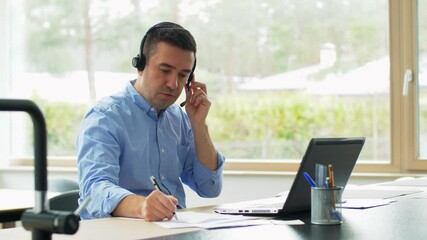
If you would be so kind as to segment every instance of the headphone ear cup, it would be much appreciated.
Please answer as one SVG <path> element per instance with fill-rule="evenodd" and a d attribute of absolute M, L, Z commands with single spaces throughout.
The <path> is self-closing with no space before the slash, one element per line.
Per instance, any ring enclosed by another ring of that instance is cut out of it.
<path fill-rule="evenodd" d="M 139 57 L 139 53 L 136 57 L 132 58 L 132 66 L 136 68 L 138 67 Z"/>
<path fill-rule="evenodd" d="M 143 54 L 141 57 L 139 53 L 137 56 L 132 59 L 132 66 L 136 68 L 140 71 L 143 71 L 145 66 L 146 60 L 145 56 Z"/>

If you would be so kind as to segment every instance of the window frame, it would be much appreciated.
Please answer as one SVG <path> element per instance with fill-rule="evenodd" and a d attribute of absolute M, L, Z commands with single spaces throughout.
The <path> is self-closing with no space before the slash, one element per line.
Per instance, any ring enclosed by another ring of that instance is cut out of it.
<path fill-rule="evenodd" d="M 403 163 L 403 169 L 408 171 L 427 170 L 427 159 L 421 159 L 418 155 L 418 150 L 421 146 L 419 145 L 418 136 L 419 129 L 418 118 L 420 113 L 417 107 L 418 103 L 418 90 L 417 88 L 419 80 L 417 75 L 418 71 L 418 63 L 417 59 L 418 55 L 418 48 L 417 44 L 418 40 L 417 18 L 418 12 L 418 0 L 414 0 L 412 1 L 402 1 L 402 28 L 401 32 L 402 40 L 402 53 L 401 53 L 403 61 L 400 75 L 401 76 L 401 84 L 403 87 L 403 74 L 406 69 L 411 69 L 414 74 L 414 79 L 409 85 L 409 91 L 407 96 L 402 97 L 401 104 L 403 108 L 401 116 L 402 116 L 402 121 L 401 125 L 402 133 L 401 143 L 402 147 L 401 154 L 402 159 L 406 159 Z"/>
<path fill-rule="evenodd" d="M 391 158 L 389 163 L 358 163 L 355 167 L 355 172 L 364 173 L 414 173 L 421 170 L 427 170 L 427 159 L 419 159 L 417 155 L 417 150 L 419 146 L 417 139 L 418 127 L 417 118 L 418 118 L 416 82 L 418 81 L 417 76 L 409 87 L 409 93 L 406 97 L 402 95 L 403 77 L 405 69 L 410 69 L 417 74 L 417 0 L 406 1 L 402 0 L 397 1 L 389 0 L 390 67 L 390 96 L 391 146 L 390 152 Z M 231 159 L 226 162 L 225 168 L 229 170 L 254 171 L 296 171 L 299 165 L 298 163 L 290 163 L 287 161 L 262 161 L 264 160 L 253 161 L 235 160 Z"/>

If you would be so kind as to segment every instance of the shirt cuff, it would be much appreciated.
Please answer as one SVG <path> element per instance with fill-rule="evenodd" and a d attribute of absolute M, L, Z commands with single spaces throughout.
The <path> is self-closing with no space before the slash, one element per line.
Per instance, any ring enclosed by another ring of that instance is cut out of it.
<path fill-rule="evenodd" d="M 133 194 L 133 193 L 125 189 L 118 187 L 116 188 L 110 189 L 110 190 L 105 193 L 107 194 L 99 194 L 100 199 L 96 202 L 102 203 L 101 204 L 100 212 L 96 212 L 96 211 L 91 214 L 92 215 L 96 218 L 105 217 L 111 216 L 113 212 L 120 202 L 121 201 L 127 196 Z"/>
<path fill-rule="evenodd" d="M 199 184 L 203 184 L 207 181 L 211 180 L 214 185 L 218 183 L 219 180 L 220 182 L 222 178 L 223 166 L 225 161 L 225 157 L 220 153 L 217 150 L 217 159 L 218 163 L 217 168 L 216 170 L 211 170 L 206 167 L 198 160 L 195 161 L 194 169 L 195 169 L 194 173 L 196 173 L 195 176 L 195 181 L 199 183 Z"/>

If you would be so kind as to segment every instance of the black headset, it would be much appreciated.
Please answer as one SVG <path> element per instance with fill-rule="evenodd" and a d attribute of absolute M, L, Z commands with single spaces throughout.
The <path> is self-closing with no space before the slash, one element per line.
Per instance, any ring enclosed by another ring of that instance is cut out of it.
<path fill-rule="evenodd" d="M 185 29 L 176 24 L 169 22 L 161 22 L 151 27 L 146 33 L 142 39 L 140 46 L 140 51 L 137 56 L 132 59 L 132 66 L 136 68 L 140 71 L 144 70 L 146 63 L 146 57 L 143 53 L 143 50 L 146 39 L 148 34 L 153 31 L 157 29 L 163 28 L 168 29 Z M 193 79 L 193 74 L 195 70 L 196 66 L 196 57 L 194 63 L 194 64 L 190 74 L 187 80 L 186 85 L 187 91 L 189 88 L 190 84 Z"/>

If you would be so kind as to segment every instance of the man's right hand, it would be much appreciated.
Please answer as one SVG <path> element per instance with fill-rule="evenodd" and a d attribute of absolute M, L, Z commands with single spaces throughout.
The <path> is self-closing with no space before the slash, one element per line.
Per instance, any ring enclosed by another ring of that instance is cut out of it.
<path fill-rule="evenodd" d="M 171 220 L 173 216 L 177 209 L 178 201 L 174 196 L 166 195 L 161 192 L 155 189 L 150 195 L 146 197 L 144 202 L 142 203 L 142 207 L 141 211 L 144 219 L 147 221 L 161 221 L 165 219 Z"/>
<path fill-rule="evenodd" d="M 111 215 L 118 217 L 144 218 L 147 221 L 162 221 L 166 219 L 170 220 L 177 209 L 178 201 L 175 197 L 163 194 L 163 193 L 157 190 L 155 190 L 146 197 L 134 194 L 126 196 L 117 206 Z"/>

